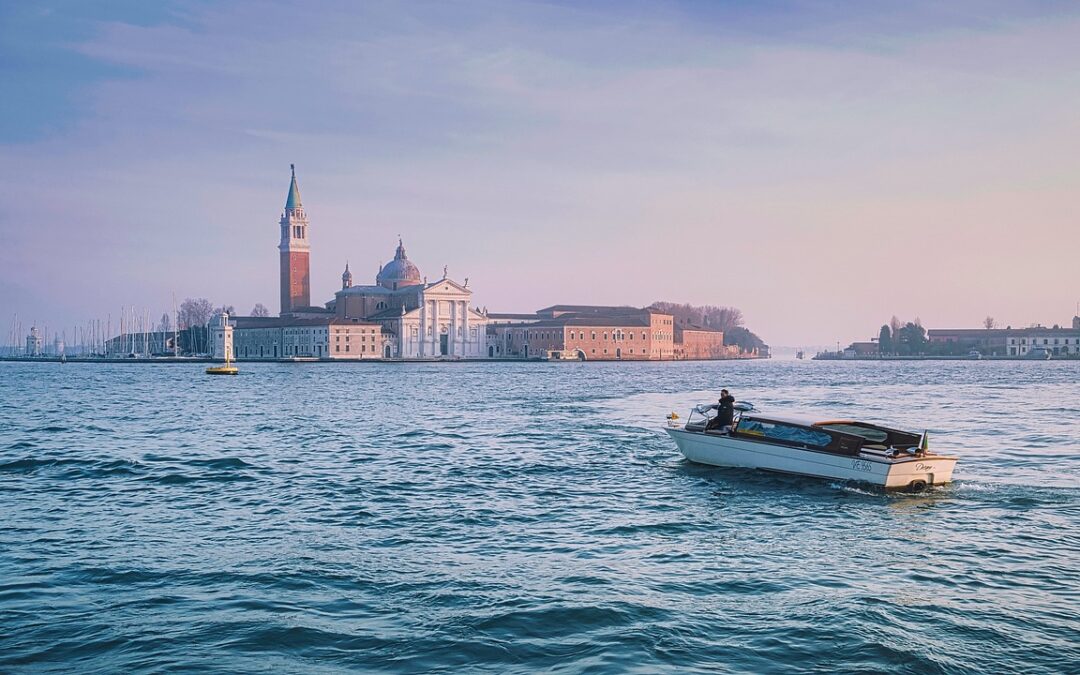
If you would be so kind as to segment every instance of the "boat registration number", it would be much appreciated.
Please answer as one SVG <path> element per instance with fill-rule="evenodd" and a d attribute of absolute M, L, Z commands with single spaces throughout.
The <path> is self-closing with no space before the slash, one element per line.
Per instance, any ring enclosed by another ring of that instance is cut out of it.
<path fill-rule="evenodd" d="M 872 472 L 873 470 L 871 462 L 863 460 L 852 460 L 852 468 L 855 470 L 865 472 Z"/>

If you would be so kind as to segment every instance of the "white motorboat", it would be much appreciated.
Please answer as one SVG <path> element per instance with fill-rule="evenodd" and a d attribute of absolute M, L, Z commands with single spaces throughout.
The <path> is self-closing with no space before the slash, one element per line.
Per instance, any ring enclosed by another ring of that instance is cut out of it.
<path fill-rule="evenodd" d="M 927 435 L 897 430 L 874 424 L 851 420 L 808 421 L 758 413 L 750 404 L 738 403 L 734 423 L 728 428 L 718 428 L 716 416 L 717 404 L 696 406 L 683 425 L 676 414 L 669 415 L 666 430 L 687 460 L 708 465 L 749 468 L 871 484 L 888 489 L 922 490 L 931 485 L 940 485 L 951 481 L 957 458 L 929 452 Z"/>

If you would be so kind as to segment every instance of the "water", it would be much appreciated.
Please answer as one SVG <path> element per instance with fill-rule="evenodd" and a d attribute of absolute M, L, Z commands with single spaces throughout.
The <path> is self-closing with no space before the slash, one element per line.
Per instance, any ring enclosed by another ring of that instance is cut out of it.
<path fill-rule="evenodd" d="M 483 671 L 490 672 L 940 672 L 1080 672 L 1080 362 L 772 362 L 658 364 L 243 364 L 239 378 L 207 378 L 199 365 L 0 364 L 0 672 L 203 672 Z M 960 454 L 955 484 L 920 495 L 882 495 L 851 485 L 687 464 L 659 428 L 666 413 L 713 399 L 722 385 L 762 408 L 863 417 L 930 432 L 932 447 Z"/>

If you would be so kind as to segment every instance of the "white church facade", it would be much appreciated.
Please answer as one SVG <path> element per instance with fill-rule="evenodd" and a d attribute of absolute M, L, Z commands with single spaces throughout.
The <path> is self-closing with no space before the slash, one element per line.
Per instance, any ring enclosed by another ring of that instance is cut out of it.
<path fill-rule="evenodd" d="M 342 288 L 326 306 L 334 315 L 336 320 L 343 323 L 355 321 L 381 324 L 385 334 L 393 336 L 393 357 L 403 359 L 454 358 L 481 358 L 486 356 L 487 324 L 486 316 L 471 306 L 472 292 L 467 286 L 448 278 L 445 268 L 443 278 L 430 283 L 422 276 L 419 270 L 408 258 L 401 240 L 392 260 L 380 268 L 373 285 L 354 286 L 348 266 L 342 276 Z"/>

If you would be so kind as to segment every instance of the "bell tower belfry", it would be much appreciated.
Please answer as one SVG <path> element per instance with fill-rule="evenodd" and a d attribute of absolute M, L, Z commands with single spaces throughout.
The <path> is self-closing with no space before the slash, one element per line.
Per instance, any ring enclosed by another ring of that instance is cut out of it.
<path fill-rule="evenodd" d="M 280 281 L 281 299 L 280 314 L 284 315 L 310 306 L 310 287 L 309 268 L 310 246 L 308 236 L 308 222 L 302 205 L 295 173 L 295 165 L 290 164 L 292 175 L 286 204 L 280 222 Z"/>

